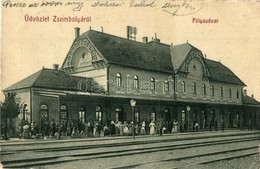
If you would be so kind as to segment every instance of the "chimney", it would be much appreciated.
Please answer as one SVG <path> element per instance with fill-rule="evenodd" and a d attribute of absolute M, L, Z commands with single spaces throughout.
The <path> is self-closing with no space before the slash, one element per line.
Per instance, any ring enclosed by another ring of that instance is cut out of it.
<path fill-rule="evenodd" d="M 130 37 L 130 26 L 127 26 L 127 39 L 131 38 Z"/>
<path fill-rule="evenodd" d="M 254 94 L 253 94 L 251 96 L 254 100 Z"/>
<path fill-rule="evenodd" d="M 147 43 L 148 41 L 148 37 L 144 36 L 146 37 L 141 38 L 143 39 L 143 43 Z"/>
<path fill-rule="evenodd" d="M 245 88 L 243 94 L 244 92 L 244 96 L 247 96 L 247 90 Z"/>
<path fill-rule="evenodd" d="M 157 33 L 155 33 L 155 36 L 154 41 L 158 43 L 160 43 L 160 39 L 157 39 Z"/>
<path fill-rule="evenodd" d="M 75 39 L 79 37 L 80 33 L 80 28 L 78 27 L 73 28 L 75 29 Z"/>
<path fill-rule="evenodd" d="M 58 70 L 59 68 L 59 64 L 53 64 L 53 68 L 54 70 Z"/>

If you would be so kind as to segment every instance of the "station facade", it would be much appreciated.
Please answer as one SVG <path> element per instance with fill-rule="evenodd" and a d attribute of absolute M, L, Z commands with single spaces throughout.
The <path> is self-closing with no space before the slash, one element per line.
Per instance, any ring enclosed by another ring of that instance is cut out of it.
<path fill-rule="evenodd" d="M 75 38 L 61 67 L 55 63 L 53 69 L 44 68 L 11 86 L 4 90 L 4 92 L 16 92 L 21 99 L 23 107 L 17 121 L 24 119 L 30 122 L 34 121 L 40 125 L 53 119 L 60 123 L 71 120 L 78 120 L 84 123 L 92 119 L 103 125 L 112 121 L 130 122 L 134 120 L 136 124 L 144 120 L 148 122 L 162 120 L 167 124 L 171 124 L 174 119 L 180 124 L 186 122 L 191 130 L 193 121 L 198 122 L 201 129 L 215 123 L 220 126 L 223 120 L 226 127 L 231 128 L 247 127 L 251 122 L 254 128 L 260 128 L 260 103 L 247 95 L 244 89 L 245 85 L 231 70 L 221 63 L 206 58 L 200 50 L 188 43 L 173 45 L 163 44 L 156 38 L 149 42 L 147 37 L 143 37 L 143 43 L 93 30 L 88 31 L 80 35 L 80 29 L 75 27 Z M 136 101 L 133 118 L 130 102 L 131 98 Z"/>

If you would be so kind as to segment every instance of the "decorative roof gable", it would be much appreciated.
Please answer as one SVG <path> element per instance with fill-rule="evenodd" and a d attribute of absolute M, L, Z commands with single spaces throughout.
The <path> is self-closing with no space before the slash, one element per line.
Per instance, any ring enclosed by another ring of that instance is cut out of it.
<path fill-rule="evenodd" d="M 163 72 L 167 72 L 172 73 L 173 69 L 170 56 L 169 45 L 162 44 L 158 43 L 144 43 L 138 42 L 124 38 L 111 35 L 93 30 L 89 30 L 89 31 L 76 38 L 74 42 L 75 43 L 78 41 L 87 39 L 100 54 L 103 59 L 108 63 L 140 68 L 145 69 Z M 63 64 L 63 69 L 66 64 Z"/>

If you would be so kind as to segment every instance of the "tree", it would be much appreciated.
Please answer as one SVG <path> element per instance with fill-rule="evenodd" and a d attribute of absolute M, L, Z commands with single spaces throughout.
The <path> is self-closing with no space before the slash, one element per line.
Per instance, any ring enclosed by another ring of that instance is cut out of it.
<path fill-rule="evenodd" d="M 1 106 L 1 110 L 2 114 L 1 114 L 3 119 L 9 118 L 13 118 L 17 117 L 20 111 L 20 99 L 21 98 L 17 97 L 17 94 L 13 92 L 7 92 L 9 93 L 4 93 L 5 97 L 5 98 L 4 102 L 0 102 Z"/>
<path fill-rule="evenodd" d="M 3 125 L 0 126 L 3 127 L 4 139 L 8 139 L 8 135 L 7 133 L 9 132 L 8 128 L 7 119 L 10 118 L 10 124 L 11 122 L 12 124 L 11 119 L 17 117 L 20 111 L 20 98 L 18 98 L 16 93 L 11 92 L 9 93 L 4 93 L 5 97 L 5 98 L 4 102 L 0 102 L 1 114 L 1 120 L 3 120 Z"/>

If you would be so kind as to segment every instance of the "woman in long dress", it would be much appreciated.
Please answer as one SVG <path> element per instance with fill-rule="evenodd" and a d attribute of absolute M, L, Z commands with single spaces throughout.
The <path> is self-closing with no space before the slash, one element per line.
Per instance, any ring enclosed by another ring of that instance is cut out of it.
<path fill-rule="evenodd" d="M 125 121 L 123 127 L 124 125 L 123 131 L 124 136 L 125 135 L 129 135 L 128 123 Z"/>
<path fill-rule="evenodd" d="M 153 119 L 149 125 L 150 129 L 150 135 L 154 135 L 155 133 L 155 121 L 154 123 Z"/>
<path fill-rule="evenodd" d="M 141 135 L 144 135 L 145 133 L 145 127 L 146 125 L 144 120 L 141 125 Z"/>
<path fill-rule="evenodd" d="M 178 123 L 175 119 L 173 122 L 172 134 L 176 133 L 178 130 Z"/>

